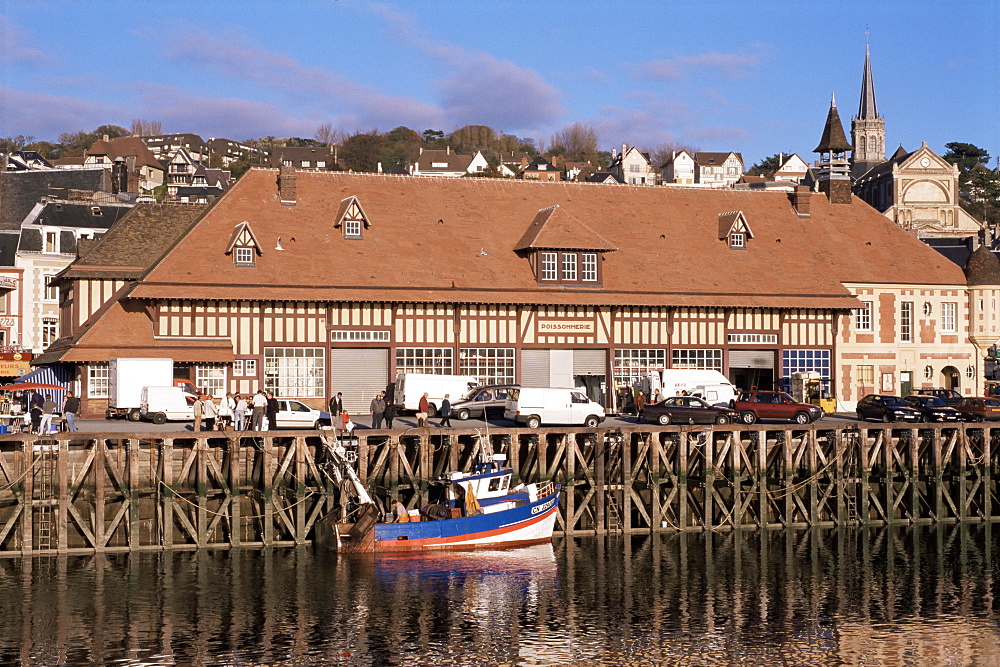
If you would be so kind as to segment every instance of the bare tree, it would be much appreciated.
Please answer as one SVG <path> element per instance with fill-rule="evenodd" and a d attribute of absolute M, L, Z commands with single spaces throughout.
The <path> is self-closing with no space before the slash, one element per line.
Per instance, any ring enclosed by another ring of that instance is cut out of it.
<path fill-rule="evenodd" d="M 133 136 L 157 136 L 162 134 L 162 125 L 161 121 L 148 121 L 144 119 L 133 119 L 130 127 L 130 131 Z"/>
<path fill-rule="evenodd" d="M 572 161 L 595 161 L 597 157 L 597 135 L 593 128 L 577 122 L 555 133 L 550 142 L 550 146 L 563 146 L 566 159 Z"/>
<path fill-rule="evenodd" d="M 651 162 L 655 167 L 660 167 L 673 158 L 674 154 L 685 150 L 689 155 L 693 157 L 697 149 L 693 146 L 677 142 L 667 142 L 659 145 L 650 152 L 649 150 Z"/>
<path fill-rule="evenodd" d="M 319 143 L 327 146 L 338 145 L 342 145 L 347 137 L 347 135 L 341 128 L 334 128 L 330 122 L 323 122 L 317 129 L 313 138 Z"/>

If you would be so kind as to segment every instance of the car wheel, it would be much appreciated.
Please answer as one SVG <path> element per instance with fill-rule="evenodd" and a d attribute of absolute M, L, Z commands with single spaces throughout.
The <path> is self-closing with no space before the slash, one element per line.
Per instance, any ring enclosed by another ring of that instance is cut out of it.
<path fill-rule="evenodd" d="M 136 409 L 132 409 L 128 412 L 127 416 L 128 420 L 133 422 L 137 422 L 141 420 L 141 412 L 137 407 Z"/>
<path fill-rule="evenodd" d="M 716 417 L 715 422 L 717 424 L 728 424 L 730 421 L 729 417 L 723 414 L 721 414 Z"/>
<path fill-rule="evenodd" d="M 155 424 L 162 425 L 167 421 L 165 413 L 155 413 L 152 417 L 152 422 Z"/>
<path fill-rule="evenodd" d="M 313 430 L 320 430 L 321 425 L 320 420 L 318 420 L 312 425 Z"/>
<path fill-rule="evenodd" d="M 461 421 L 465 421 L 470 418 L 470 414 L 469 410 L 464 409 L 460 409 L 456 414 L 457 418 Z"/>
<path fill-rule="evenodd" d="M 588 428 L 595 428 L 601 423 L 598 417 L 592 415 L 587 417 L 584 424 Z"/>
<path fill-rule="evenodd" d="M 429 404 L 427 412 L 428 418 L 436 417 L 437 413 L 437 409 L 435 405 L 433 404 Z"/>
<path fill-rule="evenodd" d="M 669 425 L 671 421 L 671 416 L 665 413 L 658 416 L 657 420 L 660 425 Z"/>
<path fill-rule="evenodd" d="M 540 424 L 540 419 L 536 416 L 530 416 L 525 421 L 525 427 L 533 429 L 539 428 Z"/>
<path fill-rule="evenodd" d="M 867 421 L 860 410 L 856 412 L 858 421 Z"/>
<path fill-rule="evenodd" d="M 882 422 L 884 423 L 888 423 L 892 422 L 892 419 L 889 413 L 883 413 L 882 418 Z"/>
<path fill-rule="evenodd" d="M 801 425 L 808 424 L 810 420 L 808 414 L 804 412 L 799 412 L 795 414 L 794 420 L 796 423 Z"/>
<path fill-rule="evenodd" d="M 921 417 L 921 422 L 926 423 L 928 423 L 932 421 L 931 417 L 929 415 L 923 414 Z"/>
<path fill-rule="evenodd" d="M 746 424 L 753 424 L 757 422 L 758 418 L 756 414 L 750 411 L 744 411 L 740 416 L 742 422 Z"/>

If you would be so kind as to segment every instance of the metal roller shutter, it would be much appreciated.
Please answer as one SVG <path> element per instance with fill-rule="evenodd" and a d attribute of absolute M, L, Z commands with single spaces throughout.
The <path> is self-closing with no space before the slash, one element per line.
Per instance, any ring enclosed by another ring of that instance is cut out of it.
<path fill-rule="evenodd" d="M 573 373 L 575 376 L 584 375 L 598 375 L 603 376 L 607 374 L 607 350 L 599 349 L 578 349 L 573 351 Z"/>
<path fill-rule="evenodd" d="M 521 351 L 521 385 L 531 387 L 546 387 L 550 385 L 550 349 L 527 349 Z"/>
<path fill-rule="evenodd" d="M 772 350 L 735 350 L 729 352 L 729 368 L 743 368 L 774 369 L 775 363 L 775 352 Z"/>
<path fill-rule="evenodd" d="M 331 349 L 330 395 L 335 395 L 338 391 L 343 393 L 344 408 L 350 415 L 367 414 L 371 401 L 378 392 L 386 389 L 388 382 L 389 350 L 382 348 Z"/>

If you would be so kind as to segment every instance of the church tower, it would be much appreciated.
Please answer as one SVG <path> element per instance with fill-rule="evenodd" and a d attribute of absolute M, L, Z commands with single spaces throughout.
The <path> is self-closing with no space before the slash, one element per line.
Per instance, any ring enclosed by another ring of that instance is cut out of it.
<path fill-rule="evenodd" d="M 853 118 L 851 131 L 853 146 L 851 174 L 856 179 L 873 167 L 885 161 L 885 134 L 884 119 L 877 111 L 871 67 L 869 47 L 866 40 L 866 51 L 861 93 L 858 114 Z"/>
<path fill-rule="evenodd" d="M 819 190 L 827 195 L 832 204 L 850 204 L 852 199 L 850 168 L 846 155 L 853 147 L 847 141 L 834 96 L 832 94 L 830 107 L 820 143 L 813 151 L 820 154 L 820 158 L 816 162 L 816 179 Z"/>

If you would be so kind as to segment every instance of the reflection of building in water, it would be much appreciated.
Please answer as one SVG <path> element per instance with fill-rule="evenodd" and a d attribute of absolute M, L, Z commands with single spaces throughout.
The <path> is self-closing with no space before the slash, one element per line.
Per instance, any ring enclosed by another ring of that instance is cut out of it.
<path fill-rule="evenodd" d="M 1000 665 L 1000 640 L 998 636 L 996 622 L 964 616 L 946 616 L 942 617 L 924 618 L 907 618 L 891 625 L 884 622 L 841 622 L 837 624 L 837 655 L 844 665 Z"/>

